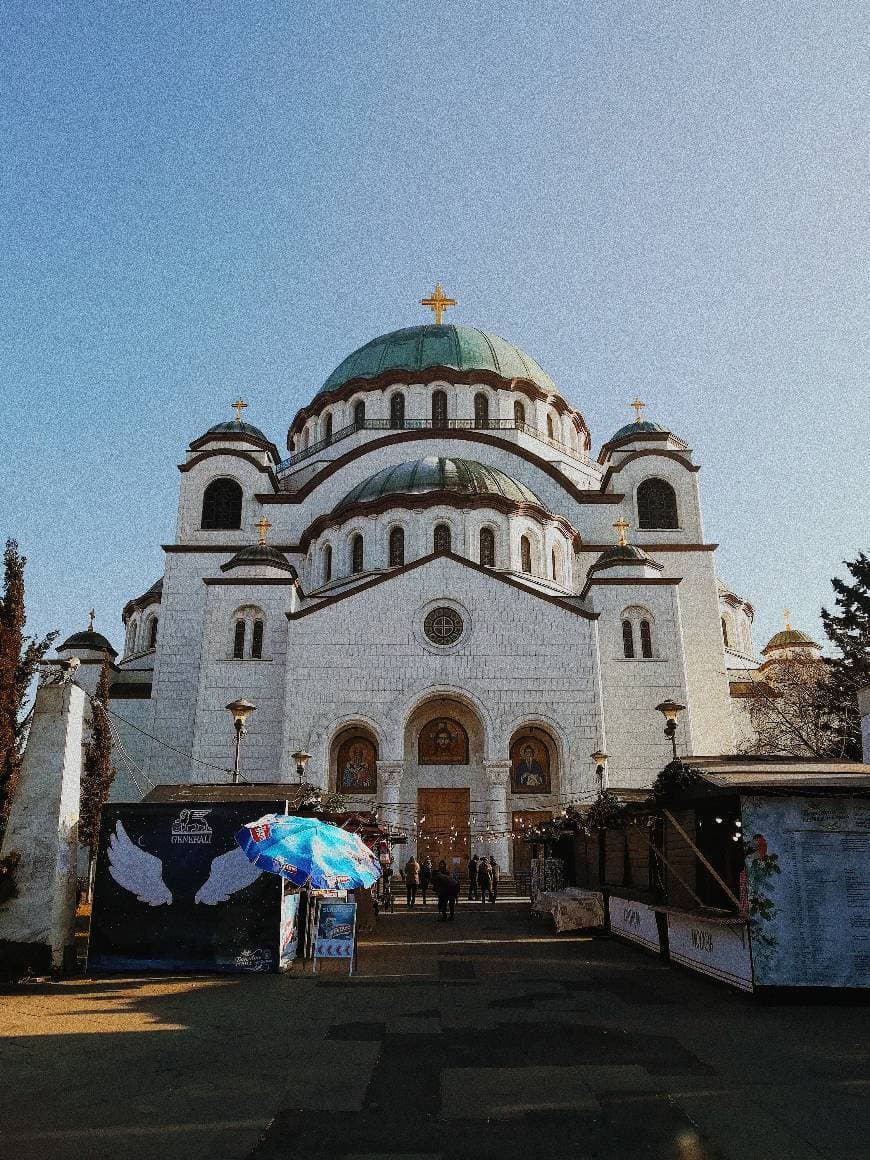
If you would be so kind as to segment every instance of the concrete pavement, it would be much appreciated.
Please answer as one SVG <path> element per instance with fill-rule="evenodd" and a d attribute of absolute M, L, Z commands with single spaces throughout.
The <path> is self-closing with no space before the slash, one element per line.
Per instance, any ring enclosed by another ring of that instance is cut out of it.
<path fill-rule="evenodd" d="M 437 924 L 433 906 L 386 915 L 360 948 L 359 974 L 349 980 L 340 963 L 327 963 L 315 978 L 298 965 L 290 975 L 78 979 L 0 996 L 0 1154 L 28 1160 L 114 1157 L 143 1160 L 179 1154 L 190 1160 L 275 1160 L 279 1157 L 455 1160 L 524 1157 L 667 1157 L 682 1160 L 865 1159 L 870 1131 L 870 1015 L 867 1008 L 830 1005 L 766 1007 L 606 938 L 554 935 L 529 918 L 527 904 L 500 902 L 495 908 L 463 902 L 453 923 Z"/>

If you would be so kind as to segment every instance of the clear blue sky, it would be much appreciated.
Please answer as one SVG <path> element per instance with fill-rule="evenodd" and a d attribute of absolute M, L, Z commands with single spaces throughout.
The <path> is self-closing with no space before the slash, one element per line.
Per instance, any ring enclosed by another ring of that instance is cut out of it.
<path fill-rule="evenodd" d="M 100 628 L 121 646 L 120 608 L 163 572 L 160 544 L 173 538 L 179 463 L 189 440 L 223 418 L 240 391 L 252 404 L 246 415 L 282 445 L 289 420 L 346 354 L 376 334 L 426 320 L 417 302 L 439 278 L 460 303 L 453 318 L 503 334 L 537 358 L 587 419 L 597 446 L 632 415 L 626 403 L 639 392 L 654 418 L 688 439 L 700 464 L 707 538 L 719 542 L 720 576 L 755 604 L 757 645 L 779 628 L 785 603 L 798 626 L 819 634 L 818 607 L 832 598 L 828 579 L 868 544 L 868 28 L 866 4 L 591 2 L 202 3 L 25 2 L 3 7 L 0 214 L 3 527 L 25 550 L 31 630 L 79 630 L 93 603 Z"/>

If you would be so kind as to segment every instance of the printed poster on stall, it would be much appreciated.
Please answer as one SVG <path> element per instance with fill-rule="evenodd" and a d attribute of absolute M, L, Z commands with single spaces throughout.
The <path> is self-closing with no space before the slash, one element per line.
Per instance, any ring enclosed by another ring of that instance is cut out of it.
<path fill-rule="evenodd" d="M 327 958 L 352 959 L 354 955 L 356 915 L 356 902 L 322 900 L 319 904 L 314 950 L 314 958 Z"/>
<path fill-rule="evenodd" d="M 280 941 L 279 950 L 279 969 L 286 969 L 298 957 L 300 895 L 298 891 L 292 890 L 286 882 L 283 885 L 283 892 L 281 904 Z"/>
<path fill-rule="evenodd" d="M 742 805 L 743 830 L 748 848 L 746 863 L 751 912 L 750 923 L 755 980 L 757 985 L 857 987 L 870 987 L 870 801 L 857 798 L 829 797 L 782 798 L 747 796 Z"/>

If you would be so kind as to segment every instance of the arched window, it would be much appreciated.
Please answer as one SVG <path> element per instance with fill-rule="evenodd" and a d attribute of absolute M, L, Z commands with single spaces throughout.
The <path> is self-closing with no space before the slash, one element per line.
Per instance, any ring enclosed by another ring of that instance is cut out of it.
<path fill-rule="evenodd" d="M 353 536 L 351 543 L 351 570 L 354 575 L 362 572 L 364 567 L 364 546 L 362 534 L 357 534 Z"/>
<path fill-rule="evenodd" d="M 483 429 L 488 428 L 489 410 L 489 402 L 487 396 L 482 393 L 477 393 L 474 397 L 474 415 L 475 427 Z"/>
<path fill-rule="evenodd" d="M 148 636 L 148 648 L 152 650 L 156 648 L 158 632 L 158 618 L 155 616 L 151 618 L 149 623 Z"/>
<path fill-rule="evenodd" d="M 355 404 L 353 413 L 354 417 L 354 423 L 357 429 L 361 429 L 366 421 L 365 401 L 361 400 Z"/>
<path fill-rule="evenodd" d="M 652 658 L 653 654 L 652 648 L 651 627 L 650 622 L 646 619 L 641 619 L 640 625 L 641 657 L 648 659 Z"/>
<path fill-rule="evenodd" d="M 521 424 L 525 424 L 525 408 L 523 403 L 516 399 L 513 406 L 515 423 Z"/>
<path fill-rule="evenodd" d="M 623 647 L 624 657 L 630 659 L 634 658 L 635 654 L 633 627 L 630 621 L 626 619 L 622 621 L 622 627 Z"/>
<path fill-rule="evenodd" d="M 233 651 L 233 657 L 241 660 L 244 656 L 244 649 L 246 629 L 245 621 L 242 619 L 237 619 L 235 625 Z"/>
<path fill-rule="evenodd" d="M 220 529 L 227 530 L 241 528 L 243 494 L 241 486 L 235 480 L 224 478 L 212 481 L 205 489 L 203 496 L 201 528 L 211 530 Z"/>
<path fill-rule="evenodd" d="M 532 570 L 532 563 L 531 542 L 527 536 L 522 536 L 520 542 L 521 571 L 525 573 L 531 574 Z"/>
<path fill-rule="evenodd" d="M 264 621 L 261 619 L 255 619 L 253 625 L 251 647 L 251 657 L 255 659 L 261 659 L 262 657 L 264 626 Z"/>
<path fill-rule="evenodd" d="M 493 530 L 487 527 L 480 529 L 479 542 L 479 549 L 480 565 L 487 567 L 495 567 L 495 536 Z"/>
<path fill-rule="evenodd" d="M 136 638 L 137 624 L 135 621 L 131 620 L 127 626 L 125 644 L 125 655 L 129 655 L 134 651 Z"/>
<path fill-rule="evenodd" d="M 324 433 L 323 437 L 326 442 L 332 438 L 333 423 L 333 417 L 331 412 L 325 416 L 324 423 Z"/>
<path fill-rule="evenodd" d="M 401 428 L 404 426 L 405 414 L 405 398 L 404 394 L 400 392 L 396 392 L 391 396 L 390 403 L 390 424 L 392 428 Z"/>
<path fill-rule="evenodd" d="M 721 620 L 721 626 L 724 645 L 727 649 L 729 646 L 729 639 L 728 628 L 727 623 L 724 617 Z"/>
<path fill-rule="evenodd" d="M 558 573 L 558 566 L 557 553 L 554 548 L 551 553 L 551 559 L 552 579 L 557 582 L 559 578 Z"/>
<path fill-rule="evenodd" d="M 639 528 L 656 529 L 674 529 L 678 527 L 676 495 L 672 485 L 662 480 L 654 478 L 642 481 L 637 490 L 638 524 Z"/>
<path fill-rule="evenodd" d="M 552 416 L 548 413 L 546 417 L 546 422 L 547 434 L 548 438 L 552 440 L 555 438 L 554 431 L 554 426 Z"/>
<path fill-rule="evenodd" d="M 328 583 L 332 577 L 332 547 L 328 544 L 323 547 L 323 559 L 322 566 L 323 584 Z"/>
<path fill-rule="evenodd" d="M 434 534 L 434 552 L 449 552 L 451 549 L 451 531 L 449 525 L 442 523 L 435 525 Z"/>
<path fill-rule="evenodd" d="M 447 394 L 442 390 L 435 390 L 432 396 L 432 425 L 436 428 L 443 428 L 447 427 L 448 420 L 447 411 Z"/>
<path fill-rule="evenodd" d="M 396 527 L 391 530 L 389 537 L 389 567 L 396 567 L 404 565 L 405 559 L 405 538 L 404 529 L 400 527 Z"/>

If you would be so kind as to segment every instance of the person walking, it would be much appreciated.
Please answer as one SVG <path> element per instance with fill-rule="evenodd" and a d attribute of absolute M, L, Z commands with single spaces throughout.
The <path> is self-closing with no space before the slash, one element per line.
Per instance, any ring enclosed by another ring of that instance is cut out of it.
<path fill-rule="evenodd" d="M 500 879 L 500 867 L 492 854 L 489 859 L 492 876 L 492 900 L 494 904 L 498 895 L 498 890 Z"/>
<path fill-rule="evenodd" d="M 480 861 L 478 855 L 474 855 L 468 865 L 469 891 L 469 900 L 473 900 L 477 898 L 478 894 L 478 872 Z"/>
<path fill-rule="evenodd" d="M 488 898 L 494 903 L 492 871 L 490 865 L 485 856 L 480 859 L 478 870 L 478 886 L 482 903 L 485 905 Z"/>
<path fill-rule="evenodd" d="M 420 865 L 412 855 L 407 862 L 405 866 L 405 880 L 407 900 L 407 908 L 413 907 L 416 903 L 417 892 L 420 881 Z"/>
<path fill-rule="evenodd" d="M 454 916 L 456 899 L 460 890 L 459 883 L 448 874 L 446 862 L 442 858 L 432 876 L 432 885 L 437 895 L 439 915 L 438 921 L 445 921 L 452 920 Z"/>
<path fill-rule="evenodd" d="M 427 902 L 427 893 L 431 885 L 433 870 L 431 858 L 427 856 L 420 868 L 420 891 L 424 907 Z"/>

